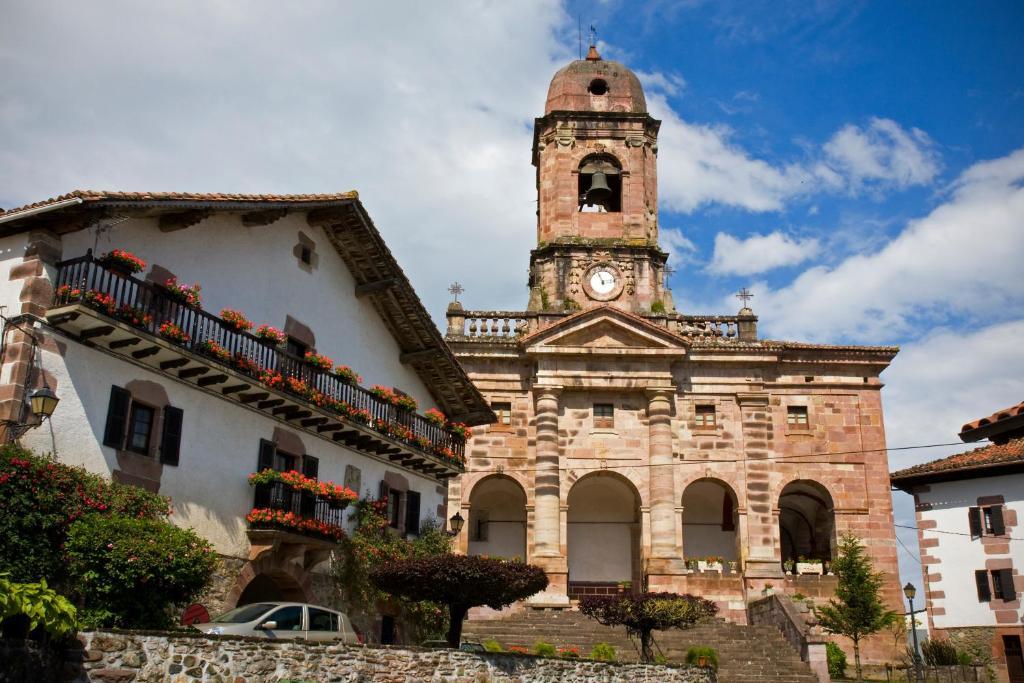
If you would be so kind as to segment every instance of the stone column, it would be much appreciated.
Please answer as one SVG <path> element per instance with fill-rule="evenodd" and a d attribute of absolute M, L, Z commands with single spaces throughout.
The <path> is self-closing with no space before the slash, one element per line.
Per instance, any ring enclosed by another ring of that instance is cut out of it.
<path fill-rule="evenodd" d="M 530 602 L 537 605 L 548 604 L 567 605 L 568 573 L 567 559 L 562 550 L 562 510 L 560 491 L 558 409 L 561 387 L 539 386 L 535 388 L 536 412 L 536 433 L 533 532 L 534 540 L 532 562 L 545 570 L 549 579 L 549 586 L 544 592 L 531 598 Z"/>
<path fill-rule="evenodd" d="M 776 504 L 771 498 L 773 468 L 770 459 L 774 438 L 768 394 L 763 393 L 737 394 L 741 411 L 746 485 L 746 576 L 753 578 L 769 578 L 781 576 L 780 557 L 778 543 L 778 516 L 773 510 Z"/>
<path fill-rule="evenodd" d="M 649 499 L 650 513 L 651 555 L 647 563 L 651 590 L 670 589 L 672 582 L 671 576 L 683 573 L 681 549 L 676 543 L 677 533 L 675 479 L 673 469 L 673 442 L 671 426 L 671 403 L 675 393 L 673 388 L 648 388 L 649 454 Z"/>

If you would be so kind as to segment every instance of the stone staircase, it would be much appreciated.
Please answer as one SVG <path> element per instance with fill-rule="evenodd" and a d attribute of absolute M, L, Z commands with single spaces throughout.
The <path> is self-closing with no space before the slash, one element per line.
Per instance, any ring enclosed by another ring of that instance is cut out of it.
<path fill-rule="evenodd" d="M 817 679 L 775 626 L 746 626 L 717 619 L 688 630 L 676 630 L 654 633 L 655 652 L 661 651 L 671 663 L 684 662 L 687 650 L 694 646 L 711 646 L 717 650 L 719 659 L 718 679 L 720 683 L 817 683 Z M 528 610 L 500 619 L 466 621 L 462 640 L 469 641 L 496 640 L 504 649 L 514 645 L 532 649 L 535 642 L 544 641 L 557 647 L 578 646 L 585 657 L 596 643 L 605 642 L 615 647 L 619 661 L 636 661 L 638 657 L 637 647 L 630 641 L 622 627 L 605 627 L 574 610 L 546 611 Z"/>

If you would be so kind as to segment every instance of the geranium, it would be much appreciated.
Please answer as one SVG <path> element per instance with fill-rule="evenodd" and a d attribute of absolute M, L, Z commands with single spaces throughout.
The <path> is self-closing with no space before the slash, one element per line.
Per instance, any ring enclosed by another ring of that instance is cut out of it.
<path fill-rule="evenodd" d="M 305 398 L 310 398 L 313 392 L 305 381 L 291 376 L 285 377 L 285 389 L 290 392 Z"/>
<path fill-rule="evenodd" d="M 381 385 L 373 385 L 370 389 L 371 393 L 378 398 L 392 405 L 395 405 L 398 397 L 392 389 Z"/>
<path fill-rule="evenodd" d="M 113 297 L 108 294 L 95 290 L 89 290 L 84 293 L 83 298 L 84 302 L 91 307 L 100 311 L 105 312 L 109 315 L 113 315 L 116 309 L 116 302 Z"/>
<path fill-rule="evenodd" d="M 369 410 L 365 408 L 352 408 L 348 416 L 351 419 L 365 424 L 369 424 L 372 418 L 372 416 Z"/>
<path fill-rule="evenodd" d="M 232 359 L 229 351 L 214 340 L 208 339 L 203 339 L 195 344 L 193 348 L 197 351 L 215 358 L 224 362 L 228 362 Z"/>
<path fill-rule="evenodd" d="M 446 423 L 447 419 L 443 412 L 435 408 L 431 408 L 424 413 L 424 417 L 430 422 L 439 427 L 443 427 Z"/>
<path fill-rule="evenodd" d="M 146 262 L 128 251 L 120 249 L 114 249 L 100 257 L 100 261 L 113 266 L 118 267 L 130 273 L 134 273 L 141 272 L 146 266 Z"/>
<path fill-rule="evenodd" d="M 341 365 L 334 368 L 335 374 L 344 381 L 357 384 L 362 383 L 362 378 L 353 370 L 348 366 Z"/>
<path fill-rule="evenodd" d="M 449 447 L 440 445 L 434 446 L 434 454 L 443 460 L 460 467 L 465 467 L 465 456 L 458 454 Z"/>
<path fill-rule="evenodd" d="M 201 288 L 199 284 L 195 283 L 191 285 L 179 283 L 176 277 L 172 277 L 165 282 L 164 285 L 171 297 L 190 307 L 201 309 L 202 305 L 200 292 Z"/>
<path fill-rule="evenodd" d="M 576 659 L 580 657 L 580 651 L 578 646 L 573 646 L 565 646 L 558 648 L 558 655 L 563 658 L 571 658 Z"/>
<path fill-rule="evenodd" d="M 153 316 L 143 309 L 133 307 L 126 304 L 120 307 L 116 312 L 117 317 L 134 326 L 139 327 L 147 327 L 153 323 Z"/>
<path fill-rule="evenodd" d="M 261 371 L 261 367 L 253 360 L 251 358 L 240 353 L 236 353 L 232 361 L 233 365 L 240 371 L 251 375 L 258 376 Z"/>
<path fill-rule="evenodd" d="M 229 327 L 235 331 L 242 332 L 250 330 L 254 324 L 241 313 L 235 309 L 225 308 L 220 311 L 220 316 Z"/>
<path fill-rule="evenodd" d="M 82 296 L 83 290 L 80 288 L 74 288 L 66 284 L 59 287 L 56 292 L 57 296 L 60 298 L 68 300 L 77 300 Z"/>
<path fill-rule="evenodd" d="M 254 334 L 257 337 L 275 345 L 280 345 L 285 343 L 287 339 L 286 335 L 278 329 L 268 325 L 264 324 L 257 327 Z"/>
<path fill-rule="evenodd" d="M 245 517 L 252 526 L 265 527 L 276 527 L 308 533 L 339 541 L 345 538 L 345 532 L 342 527 L 314 519 L 303 517 L 294 513 L 266 508 L 255 508 Z"/>
<path fill-rule="evenodd" d="M 448 423 L 448 429 L 449 431 L 459 436 L 464 440 L 469 440 L 472 436 L 472 429 L 467 425 L 463 423 Z"/>
<path fill-rule="evenodd" d="M 398 394 L 396 393 L 395 405 L 400 408 L 411 412 L 415 412 L 418 406 L 416 399 L 404 393 Z"/>
<path fill-rule="evenodd" d="M 333 360 L 325 355 L 307 351 L 303 360 L 307 364 L 322 370 L 326 372 L 330 372 L 334 365 Z"/>
<path fill-rule="evenodd" d="M 170 340 L 180 344 L 186 344 L 191 340 L 190 336 L 186 333 L 176 324 L 170 321 L 166 321 L 161 324 L 159 331 L 160 335 Z"/>
<path fill-rule="evenodd" d="M 511 645 L 507 647 L 507 651 L 511 653 L 522 654 L 531 654 L 528 648 L 520 646 Z"/>
<path fill-rule="evenodd" d="M 260 372 L 259 379 L 263 384 L 275 389 L 283 387 L 285 381 L 283 375 L 279 372 L 269 369 L 265 369 Z"/>

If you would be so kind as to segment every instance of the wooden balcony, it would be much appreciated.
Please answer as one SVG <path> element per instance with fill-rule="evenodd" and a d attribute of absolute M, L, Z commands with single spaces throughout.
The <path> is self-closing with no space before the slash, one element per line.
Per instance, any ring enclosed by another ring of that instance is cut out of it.
<path fill-rule="evenodd" d="M 336 374 L 320 370 L 275 345 L 246 332 L 239 331 L 219 317 L 184 304 L 164 288 L 108 269 L 90 255 L 59 263 L 54 302 L 46 317 L 49 323 L 79 341 L 285 423 L 294 428 L 342 444 L 375 459 L 443 480 L 463 472 L 465 443 L 461 437 L 418 414 L 397 407 Z M 185 336 L 172 340 L 160 331 L 164 323 L 173 323 Z M 204 342 L 214 342 L 221 351 L 214 354 Z"/>

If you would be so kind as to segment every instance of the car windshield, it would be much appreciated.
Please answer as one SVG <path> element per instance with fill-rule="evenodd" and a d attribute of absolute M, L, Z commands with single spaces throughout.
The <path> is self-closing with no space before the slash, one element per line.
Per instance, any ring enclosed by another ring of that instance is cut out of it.
<path fill-rule="evenodd" d="M 238 607 L 213 619 L 213 623 L 246 623 L 254 620 L 275 606 L 274 604 L 259 603 Z"/>

